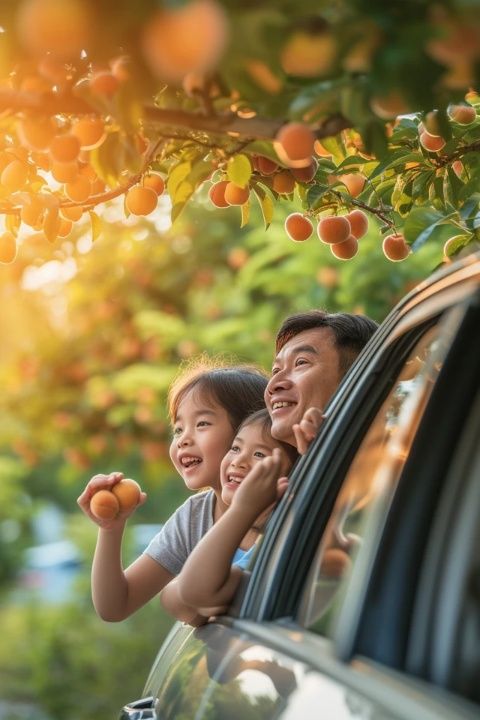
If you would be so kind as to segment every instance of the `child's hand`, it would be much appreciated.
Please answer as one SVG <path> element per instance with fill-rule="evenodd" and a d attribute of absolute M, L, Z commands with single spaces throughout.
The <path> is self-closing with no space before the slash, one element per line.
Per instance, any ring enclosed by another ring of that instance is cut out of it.
<path fill-rule="evenodd" d="M 283 495 L 288 483 L 287 477 L 278 478 L 281 472 L 282 462 L 281 450 L 274 448 L 272 456 L 263 458 L 247 475 L 234 495 L 231 507 L 247 509 L 251 512 L 255 508 L 257 515 L 268 509 Z"/>
<path fill-rule="evenodd" d="M 306 410 L 300 422 L 293 425 L 292 428 L 296 441 L 298 453 L 302 455 L 305 454 L 316 435 L 324 419 L 324 415 L 320 409 L 315 407 L 311 407 Z"/>
<path fill-rule="evenodd" d="M 138 503 L 127 511 L 119 512 L 113 519 L 103 519 L 99 517 L 92 512 L 91 504 L 92 498 L 98 491 L 103 490 L 111 491 L 114 486 L 124 479 L 124 474 L 120 472 L 113 472 L 107 475 L 105 474 L 97 474 L 91 478 L 82 494 L 77 498 L 77 503 L 84 513 L 96 524 L 100 527 L 106 529 L 110 529 L 122 525 L 138 506 L 143 504 L 146 500 L 146 493 L 140 492 Z"/>

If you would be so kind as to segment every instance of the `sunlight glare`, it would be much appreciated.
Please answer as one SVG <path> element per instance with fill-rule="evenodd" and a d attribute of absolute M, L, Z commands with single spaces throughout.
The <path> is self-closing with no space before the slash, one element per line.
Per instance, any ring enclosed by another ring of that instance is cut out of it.
<path fill-rule="evenodd" d="M 64 261 L 54 260 L 50 261 L 39 267 L 28 266 L 22 276 L 22 288 L 29 291 L 35 291 L 41 289 L 46 290 L 51 288 L 52 290 L 60 284 L 64 284 L 70 280 L 76 275 L 77 269 L 77 264 L 73 258 L 69 258 Z"/>

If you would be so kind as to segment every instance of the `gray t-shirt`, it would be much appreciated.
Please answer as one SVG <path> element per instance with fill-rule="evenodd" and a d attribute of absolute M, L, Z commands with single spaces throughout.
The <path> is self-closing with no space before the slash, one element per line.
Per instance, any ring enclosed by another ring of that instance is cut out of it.
<path fill-rule="evenodd" d="M 175 576 L 179 574 L 187 558 L 195 546 L 213 525 L 215 498 L 214 492 L 210 490 L 192 495 L 181 505 L 167 521 L 159 532 L 150 542 L 144 552 Z"/>

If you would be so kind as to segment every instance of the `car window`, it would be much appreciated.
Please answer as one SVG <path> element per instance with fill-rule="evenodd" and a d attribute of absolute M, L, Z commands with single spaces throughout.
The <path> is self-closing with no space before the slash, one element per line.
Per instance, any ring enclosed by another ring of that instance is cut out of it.
<path fill-rule="evenodd" d="M 442 321 L 425 332 L 410 352 L 386 399 L 371 424 L 351 464 L 318 547 L 300 603 L 299 620 L 301 625 L 318 633 L 329 635 L 336 604 L 341 595 L 339 591 L 349 574 L 355 562 L 369 522 L 380 513 L 384 515 L 389 504 L 408 455 L 420 420 L 450 343 L 450 333 L 444 331 Z"/>

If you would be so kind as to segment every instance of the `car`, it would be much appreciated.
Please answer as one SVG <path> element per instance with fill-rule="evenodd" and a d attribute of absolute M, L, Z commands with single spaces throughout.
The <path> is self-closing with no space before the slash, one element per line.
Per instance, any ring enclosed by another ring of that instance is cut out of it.
<path fill-rule="evenodd" d="M 16 602 L 28 602 L 34 599 L 45 604 L 61 604 L 69 601 L 75 596 L 75 584 L 79 577 L 83 566 L 81 555 L 74 543 L 67 539 L 63 539 L 25 548 L 24 558 L 18 581 L 18 585 L 14 591 L 14 598 Z"/>
<path fill-rule="evenodd" d="M 140 698 L 119 710 L 122 720 L 228 720 L 367 719 L 425 720 L 479 720 L 480 705 L 480 253 L 474 253 L 440 269 L 409 293 L 387 317 L 348 373 L 326 410 L 327 418 L 311 446 L 292 471 L 288 491 L 272 515 L 259 548 L 228 613 L 195 628 L 177 622 L 158 653 Z"/>

